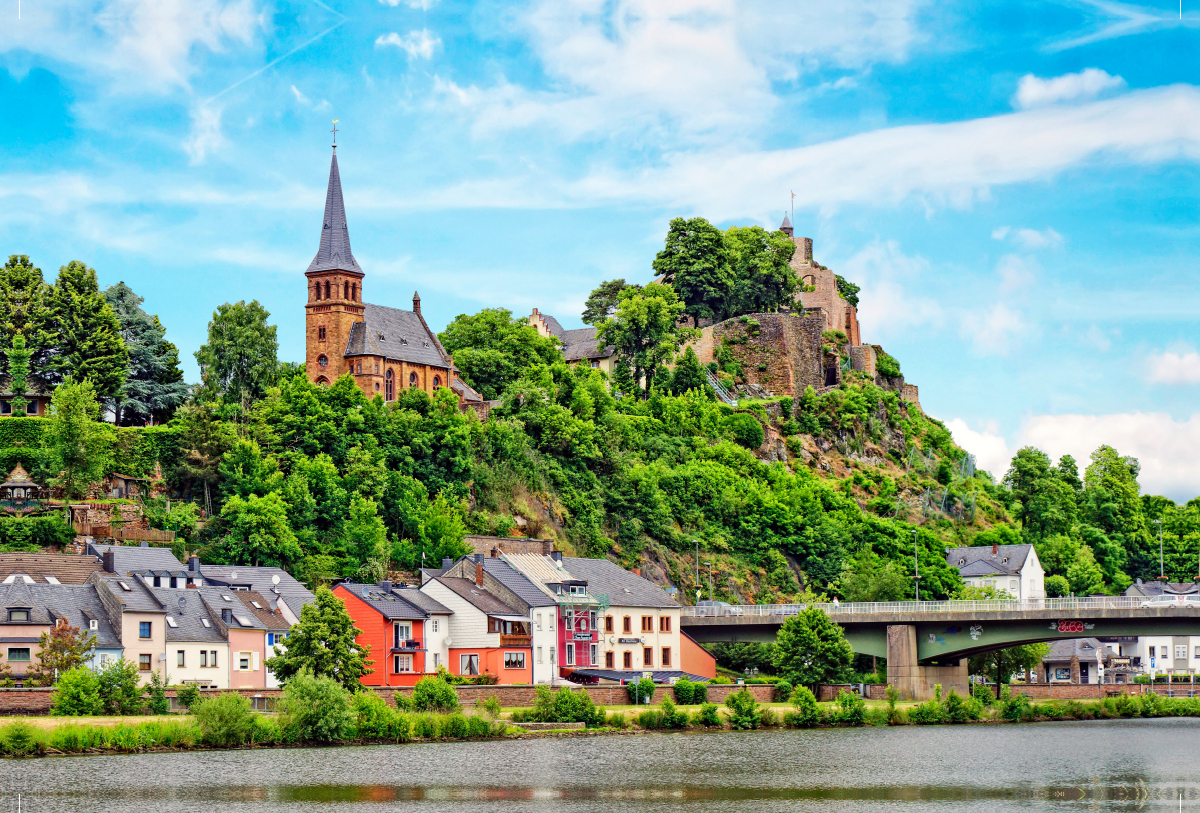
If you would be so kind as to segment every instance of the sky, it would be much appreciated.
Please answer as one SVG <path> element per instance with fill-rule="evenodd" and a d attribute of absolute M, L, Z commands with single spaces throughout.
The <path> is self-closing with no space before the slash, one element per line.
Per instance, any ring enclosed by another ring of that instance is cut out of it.
<path fill-rule="evenodd" d="M 318 246 L 334 118 L 350 234 L 368 302 L 408 308 L 415 289 L 435 330 L 460 314 L 500 306 L 525 316 L 534 306 L 574 328 L 588 292 L 604 279 L 646 282 L 671 217 L 703 216 L 719 225 L 777 225 L 794 200 L 796 233 L 813 237 L 815 259 L 861 286 L 862 337 L 898 358 L 928 414 L 943 419 L 982 467 L 1001 477 L 1015 449 L 1027 444 L 1084 461 L 1101 442 L 1140 459 L 1143 489 L 1182 501 L 1200 494 L 1200 288 L 1196 284 L 1200 242 L 1200 0 L 1138 4 L 1093 0 L 928 3 L 917 0 L 527 0 L 2 0 L 0 32 L 0 254 L 28 253 L 49 279 L 70 259 L 89 263 L 105 286 L 123 280 L 143 297 L 180 348 L 189 381 L 199 378 L 193 357 L 220 303 L 257 298 L 274 315 L 282 360 L 303 360 L 304 271 Z"/>

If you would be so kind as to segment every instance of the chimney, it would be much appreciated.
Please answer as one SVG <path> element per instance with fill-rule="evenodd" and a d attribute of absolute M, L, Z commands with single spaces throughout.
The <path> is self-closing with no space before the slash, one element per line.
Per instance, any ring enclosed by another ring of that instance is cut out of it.
<path fill-rule="evenodd" d="M 417 314 L 421 314 L 420 299 L 419 293 L 415 291 L 413 297 L 413 312 Z"/>
<path fill-rule="evenodd" d="M 229 608 L 221 608 L 221 621 L 227 625 L 231 624 L 232 620 L 232 610 Z"/>
<path fill-rule="evenodd" d="M 199 564 L 200 566 L 199 557 L 193 556 L 188 559 L 188 570 L 191 572 L 199 572 Z"/>
<path fill-rule="evenodd" d="M 992 557 L 994 558 L 998 556 L 998 544 L 994 543 L 992 547 Z"/>
<path fill-rule="evenodd" d="M 562 564 L 562 551 L 552 551 L 550 555 L 555 562 L 560 565 Z"/>
<path fill-rule="evenodd" d="M 110 550 L 104 552 L 102 556 L 103 570 L 109 573 L 116 573 L 115 566 L 115 552 Z"/>
<path fill-rule="evenodd" d="M 453 560 L 449 558 L 443 558 L 441 566 L 443 570 L 449 570 L 453 565 Z"/>
<path fill-rule="evenodd" d="M 378 582 L 378 587 L 385 593 L 390 593 L 392 589 L 392 582 L 389 580 L 383 580 Z"/>
<path fill-rule="evenodd" d="M 477 560 L 475 566 L 475 581 L 477 586 L 481 588 L 483 587 L 484 575 L 484 569 L 482 561 Z"/>

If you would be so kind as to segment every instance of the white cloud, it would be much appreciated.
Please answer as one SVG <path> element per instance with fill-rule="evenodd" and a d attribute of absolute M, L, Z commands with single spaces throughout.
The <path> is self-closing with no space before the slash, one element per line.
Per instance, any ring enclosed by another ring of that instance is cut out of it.
<path fill-rule="evenodd" d="M 989 424 L 981 431 L 972 430 L 964 420 L 956 418 L 946 422 L 946 426 L 950 430 L 955 441 L 959 446 L 976 456 L 976 467 L 990 473 L 997 482 L 1001 480 L 1008 469 L 1015 450 L 1009 447 L 1006 440 L 999 432 L 995 424 Z"/>
<path fill-rule="evenodd" d="M 213 105 L 200 105 L 192 111 L 192 129 L 184 143 L 184 148 L 191 158 L 192 163 L 200 163 L 211 153 L 228 144 L 221 131 L 221 109 Z"/>
<path fill-rule="evenodd" d="M 1035 263 L 1030 259 L 1026 259 L 1014 254 L 1007 254 L 1002 257 L 997 264 L 996 270 L 1001 279 L 1000 288 L 1001 292 L 1010 292 L 1032 285 L 1036 278 L 1031 267 Z"/>
<path fill-rule="evenodd" d="M 922 258 L 905 255 L 896 241 L 877 241 L 866 245 L 842 264 L 839 273 L 855 281 L 862 288 L 858 310 L 860 321 L 873 333 L 877 331 L 876 341 L 882 340 L 889 332 L 918 327 L 939 327 L 944 317 L 938 301 L 912 293 L 919 279 L 929 273 L 928 263 Z"/>
<path fill-rule="evenodd" d="M 1200 353 L 1192 351 L 1183 353 L 1164 352 L 1160 354 L 1152 355 L 1149 359 L 1149 367 L 1146 380 L 1151 383 L 1192 385 L 1200 383 Z"/>
<path fill-rule="evenodd" d="M 291 90 L 297 102 L 304 106 L 317 111 L 322 111 L 330 109 L 331 105 L 328 100 L 321 100 L 320 102 L 314 103 L 302 92 L 294 85 L 291 85 Z"/>
<path fill-rule="evenodd" d="M 1106 352 L 1111 349 L 1113 336 L 1108 333 L 1095 324 L 1091 324 L 1083 335 L 1084 342 L 1089 345 L 1102 352 Z"/>
<path fill-rule="evenodd" d="M 1051 227 L 1041 231 L 1027 228 L 1020 228 L 1014 229 L 1008 226 L 1002 226 L 992 231 L 992 238 L 999 241 L 1007 240 L 1025 249 L 1032 250 L 1047 248 L 1061 248 L 1065 241 L 1061 234 Z"/>
<path fill-rule="evenodd" d="M 420 31 L 412 31 L 403 37 L 394 32 L 380 36 L 375 40 L 375 45 L 390 45 L 398 47 L 407 52 L 409 58 L 431 59 L 436 48 L 442 44 L 440 38 L 433 37 L 427 28 Z"/>
<path fill-rule="evenodd" d="M 976 352 L 985 355 L 1006 355 L 1032 330 L 1020 313 L 1002 302 L 996 302 L 985 312 L 967 312 L 962 315 L 960 323 L 961 333 L 970 339 Z"/>
<path fill-rule="evenodd" d="M 1094 68 L 1088 68 L 1081 72 L 1064 75 L 1048 79 L 1041 79 L 1031 74 L 1022 77 L 1012 101 L 1014 107 L 1018 109 L 1030 109 L 1065 102 L 1076 102 L 1095 98 L 1103 94 L 1119 91 L 1126 87 L 1125 80 L 1119 76 L 1113 76 L 1102 70 Z"/>
<path fill-rule="evenodd" d="M 398 7 L 402 2 L 410 8 L 427 11 L 438 3 L 440 0 L 379 0 L 380 3 L 392 7 Z"/>

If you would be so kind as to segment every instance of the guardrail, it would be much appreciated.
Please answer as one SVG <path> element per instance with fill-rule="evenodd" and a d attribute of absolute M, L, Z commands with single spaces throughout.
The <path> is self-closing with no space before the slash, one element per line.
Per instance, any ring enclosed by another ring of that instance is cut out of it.
<path fill-rule="evenodd" d="M 831 616 L 891 614 L 907 616 L 919 614 L 948 613 L 966 613 L 1056 610 L 1063 611 L 1082 611 L 1112 609 L 1139 609 L 1149 599 L 1138 596 L 1103 596 L 1101 597 L 1057 598 L 1026 600 L 984 600 L 899 602 L 786 604 L 681 607 L 681 615 L 685 617 L 787 616 L 796 614 L 809 607 L 820 609 Z M 1151 608 L 1188 608 L 1200 610 L 1200 595 L 1191 600 L 1160 604 Z"/>

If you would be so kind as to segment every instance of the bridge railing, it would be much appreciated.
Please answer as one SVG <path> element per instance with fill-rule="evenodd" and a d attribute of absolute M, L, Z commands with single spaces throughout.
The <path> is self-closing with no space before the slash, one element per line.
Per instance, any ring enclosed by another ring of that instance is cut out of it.
<path fill-rule="evenodd" d="M 685 617 L 728 617 L 751 616 L 784 617 L 796 614 L 810 606 L 831 615 L 870 615 L 891 614 L 906 616 L 917 614 L 950 613 L 968 613 L 1054 610 L 1072 612 L 1108 609 L 1138 609 L 1147 598 L 1136 596 L 1102 596 L 1094 597 L 1034 599 L 1030 600 L 969 600 L 845 603 L 783 604 L 681 607 L 681 615 Z M 1178 603 L 1178 605 L 1200 610 L 1200 603 Z M 1177 606 L 1168 604 L 1163 607 Z"/>

